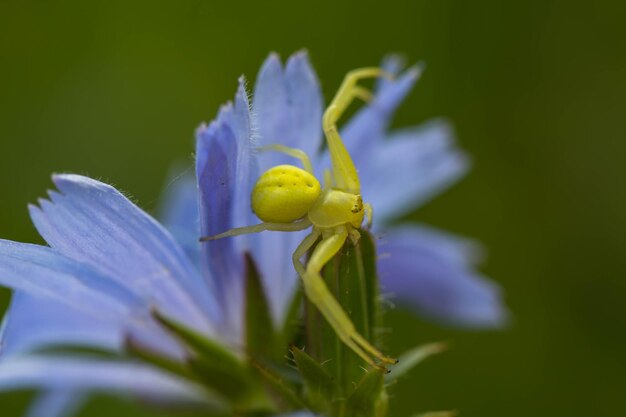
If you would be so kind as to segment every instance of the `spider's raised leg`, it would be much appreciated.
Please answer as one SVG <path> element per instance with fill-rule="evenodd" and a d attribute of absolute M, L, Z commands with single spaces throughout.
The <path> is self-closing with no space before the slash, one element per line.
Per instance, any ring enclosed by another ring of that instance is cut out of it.
<path fill-rule="evenodd" d="M 334 330 L 340 339 L 367 363 L 383 372 L 387 369 L 375 362 L 372 356 L 383 363 L 392 364 L 398 363 L 395 359 L 388 358 L 374 347 L 358 333 L 349 317 L 328 289 L 320 274 L 322 268 L 342 247 L 348 236 L 347 228 L 341 227 L 333 234 L 323 238 L 313 252 L 301 277 L 305 292 L 308 298 L 318 309 Z M 303 268 L 301 264 L 295 268 L 302 272 Z M 296 253 L 303 249 L 299 247 Z M 309 240 L 308 244 L 313 244 Z M 308 240 L 305 240 L 301 246 Z"/>
<path fill-rule="evenodd" d="M 265 231 L 275 231 L 290 232 L 303 230 L 311 226 L 311 221 L 304 219 L 299 221 L 291 223 L 269 223 L 265 222 L 257 225 L 235 228 L 229 230 L 225 232 L 215 235 L 202 237 L 198 240 L 202 242 L 210 241 L 232 236 L 236 236 L 241 235 L 257 233 Z"/>
<path fill-rule="evenodd" d="M 341 190 L 356 194 L 360 194 L 360 184 L 357 171 L 352 160 L 343 143 L 337 129 L 336 123 L 354 99 L 359 98 L 368 100 L 372 97 L 367 90 L 357 85 L 359 80 L 383 76 L 387 77 L 390 76 L 386 72 L 379 68 L 371 67 L 373 68 L 364 68 L 355 70 L 348 73 L 330 105 L 326 110 L 323 117 L 323 129 L 325 133 L 332 162 L 335 185 Z"/>
<path fill-rule="evenodd" d="M 329 189 L 333 187 L 333 179 L 331 171 L 329 169 L 325 169 L 323 175 L 324 187 L 325 189 Z"/>
<path fill-rule="evenodd" d="M 313 168 L 310 159 L 306 153 L 300 149 L 288 147 L 283 145 L 277 144 L 271 144 L 261 147 L 257 148 L 260 152 L 270 151 L 274 151 L 285 154 L 294 158 L 300 160 L 303 165 L 304 170 L 313 175 L 314 175 Z"/>

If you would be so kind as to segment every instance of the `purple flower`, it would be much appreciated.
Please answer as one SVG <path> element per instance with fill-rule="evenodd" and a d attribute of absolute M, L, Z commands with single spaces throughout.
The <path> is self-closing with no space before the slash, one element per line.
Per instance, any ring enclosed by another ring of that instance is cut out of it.
<path fill-rule="evenodd" d="M 0 284 L 16 290 L 9 311 L 4 320 L 0 342 L 0 390 L 35 386 L 48 392 L 33 409 L 33 415 L 50 415 L 72 411 L 82 393 L 92 390 L 125 391 L 149 399 L 184 401 L 212 401 L 198 385 L 141 362 L 80 356 L 60 356 L 38 351 L 53 346 L 78 345 L 122 353 L 128 339 L 177 361 L 185 357 L 184 347 L 152 319 L 153 309 L 238 352 L 244 344 L 244 257 L 249 252 L 258 267 L 277 328 L 283 324 L 298 281 L 290 256 L 306 232 L 267 232 L 200 244 L 197 237 L 219 233 L 231 228 L 258 223 L 249 206 L 250 190 L 259 173 L 276 164 L 294 161 L 273 152 L 258 154 L 255 148 L 276 142 L 304 150 L 311 156 L 319 174 L 329 161 L 322 149 L 321 121 L 323 104 L 319 83 L 305 53 L 297 53 L 283 67 L 277 55 L 271 55 L 260 70 L 250 105 L 242 78 L 233 104 L 222 106 L 215 121 L 197 130 L 197 182 L 180 179 L 170 189 L 163 216 L 164 227 L 109 185 L 77 175 L 57 175 L 52 178 L 58 189 L 29 209 L 34 224 L 49 247 L 0 240 Z M 402 71 L 400 61 L 390 57 L 383 66 L 398 77 L 393 81 L 379 81 L 373 101 L 347 123 L 341 133 L 360 173 L 363 198 L 374 206 L 376 233 L 381 236 L 379 269 L 384 290 L 394 299 L 433 319 L 469 327 L 492 327 L 501 325 L 507 316 L 497 287 L 473 270 L 475 244 L 418 225 L 387 225 L 396 216 L 409 212 L 461 177 L 467 171 L 467 158 L 453 145 L 451 131 L 443 120 L 390 133 L 387 128 L 394 111 L 419 77 L 419 67 Z"/>

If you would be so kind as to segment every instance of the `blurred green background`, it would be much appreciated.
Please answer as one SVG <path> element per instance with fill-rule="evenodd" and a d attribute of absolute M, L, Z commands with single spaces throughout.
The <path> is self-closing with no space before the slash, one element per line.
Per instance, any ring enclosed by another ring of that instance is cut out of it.
<path fill-rule="evenodd" d="M 387 315 L 393 330 L 389 352 L 396 352 L 420 342 L 450 340 L 454 349 L 416 369 L 411 379 L 393 388 L 393 417 L 434 409 L 459 409 L 463 416 L 620 416 L 626 408 L 626 224 L 626 197 L 621 179 L 626 178 L 626 55 L 622 38 L 626 39 L 626 7 L 624 2 L 387 0 L 383 2 L 290 1 L 224 2 L 13 1 L 1 0 L 0 11 L 0 234 L 5 239 L 40 242 L 26 212 L 26 204 L 45 194 L 51 172 L 69 171 L 101 178 L 132 194 L 144 209 L 154 210 L 172 161 L 192 161 L 193 133 L 198 123 L 212 119 L 220 103 L 232 98 L 240 73 L 252 78 L 270 50 L 285 56 L 301 48 L 308 48 L 328 99 L 348 69 L 374 64 L 388 51 L 404 52 L 410 61 L 425 60 L 428 70 L 398 114 L 396 125 L 411 124 L 441 115 L 454 121 L 461 146 L 474 156 L 474 169 L 467 179 L 416 213 L 413 218 L 482 241 L 490 252 L 483 271 L 503 285 L 515 321 L 503 332 L 471 333 L 439 328 L 399 310 Z M 154 414 L 122 400 L 99 399 L 81 414 L 87 416 L 146 416 Z M 1 394 L 1 416 L 19 416 L 29 396 Z M 7 305 L 9 291 L 0 290 L 0 308 Z"/>

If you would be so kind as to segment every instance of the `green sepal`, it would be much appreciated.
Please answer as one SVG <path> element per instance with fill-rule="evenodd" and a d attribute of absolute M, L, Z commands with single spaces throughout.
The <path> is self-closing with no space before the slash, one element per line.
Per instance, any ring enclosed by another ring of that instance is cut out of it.
<path fill-rule="evenodd" d="M 197 380 L 195 376 L 184 363 L 170 358 L 144 347 L 138 343 L 131 337 L 126 336 L 124 343 L 124 351 L 131 357 L 150 364 L 161 369 L 188 379 Z"/>
<path fill-rule="evenodd" d="M 299 286 L 293 295 L 285 318 L 281 326 L 277 336 L 277 346 L 288 346 L 291 344 L 304 344 L 302 332 L 303 327 L 302 318 L 302 306 L 304 294 Z"/>
<path fill-rule="evenodd" d="M 392 368 L 390 373 L 385 376 L 385 382 L 389 383 L 403 376 L 426 359 L 434 355 L 441 353 L 447 349 L 447 345 L 444 343 L 438 342 L 440 343 L 434 343 L 418 346 L 406 352 L 400 356 L 398 364 Z"/>
<path fill-rule="evenodd" d="M 221 345 L 190 328 L 175 321 L 154 310 L 153 315 L 158 322 L 185 345 L 191 351 L 186 364 L 190 377 L 202 383 L 229 401 L 235 408 L 248 410 L 253 409 L 268 409 L 270 406 L 253 374 L 250 367 Z M 164 361 L 163 365 L 175 369 L 175 364 Z"/>
<path fill-rule="evenodd" d="M 184 363 L 167 357 L 142 346 L 130 337 L 126 337 L 124 346 L 126 354 L 131 358 L 147 363 L 167 372 L 206 387 L 206 393 L 204 400 L 210 409 L 210 415 L 220 416 L 228 412 L 232 408 L 228 401 L 217 391 L 207 384 Z"/>
<path fill-rule="evenodd" d="M 58 354 L 69 355 L 86 355 L 103 359 L 122 359 L 123 355 L 118 352 L 103 348 L 69 344 L 58 344 L 60 345 L 45 346 L 33 349 L 33 353 L 52 355 Z"/>
<path fill-rule="evenodd" d="M 321 411 L 329 409 L 336 394 L 336 385 L 330 374 L 315 360 L 304 351 L 292 345 L 291 351 L 298 370 L 305 383 L 307 398 L 315 411 Z"/>
<path fill-rule="evenodd" d="M 152 310 L 152 315 L 162 326 L 194 352 L 198 355 L 221 364 L 234 369 L 244 367 L 243 362 L 224 346 L 217 342 L 180 323 L 173 320 L 164 315 L 157 310 Z"/>
<path fill-rule="evenodd" d="M 366 336 L 370 342 L 376 345 L 380 343 L 379 330 L 382 325 L 382 318 L 380 288 L 376 263 L 377 257 L 375 240 L 369 231 L 361 231 L 361 238 L 358 245 L 356 246 L 357 266 L 360 270 L 361 280 L 361 285 L 364 291 L 364 302 L 366 306 L 364 314 L 367 316 L 364 326 L 367 330 Z"/>
<path fill-rule="evenodd" d="M 384 378 L 383 373 L 374 370 L 365 374 L 355 389 L 346 401 L 345 408 L 348 412 L 350 416 L 359 417 L 379 417 L 381 412 L 386 412 L 386 395 L 384 392 L 384 386 L 383 382 Z M 384 407 L 381 407 L 381 401 L 385 402 Z"/>
<path fill-rule="evenodd" d="M 380 393 L 378 400 L 374 403 L 374 415 L 377 417 L 385 417 L 388 415 L 389 403 L 389 396 L 387 390 L 383 389 Z"/>
<path fill-rule="evenodd" d="M 188 359 L 187 363 L 194 374 L 203 383 L 219 394 L 228 399 L 232 406 L 233 410 L 239 413 L 270 413 L 274 411 L 273 405 L 265 395 L 263 390 L 251 369 L 247 368 L 233 368 L 214 361 L 202 356 L 197 357 Z"/>
<path fill-rule="evenodd" d="M 286 372 L 280 372 L 280 371 L 260 362 L 252 360 L 251 364 L 265 383 L 277 394 L 281 397 L 286 406 L 296 409 L 310 408 L 307 401 L 299 395 L 294 389 L 293 379 L 287 376 L 286 377 Z"/>

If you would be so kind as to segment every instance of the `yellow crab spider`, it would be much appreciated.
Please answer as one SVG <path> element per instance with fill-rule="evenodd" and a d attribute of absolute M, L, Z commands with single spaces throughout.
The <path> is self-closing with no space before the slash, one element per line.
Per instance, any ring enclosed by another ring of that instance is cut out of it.
<path fill-rule="evenodd" d="M 349 72 L 323 116 L 323 128 L 331 158 L 332 172 L 325 172 L 323 189 L 315 177 L 309 157 L 303 151 L 276 144 L 263 147 L 261 151 L 278 151 L 300 160 L 304 169 L 291 165 L 281 165 L 271 168 L 261 175 L 252 190 L 252 209 L 263 222 L 257 225 L 232 229 L 217 235 L 200 238 L 204 241 L 265 231 L 298 231 L 312 227 L 312 231 L 299 245 L 293 255 L 294 267 L 301 278 L 306 296 L 319 310 L 341 340 L 370 365 L 384 371 L 384 364 L 394 364 L 398 361 L 384 355 L 357 332 L 349 317 L 328 289 L 320 274 L 322 269 L 338 252 L 349 237 L 355 244 L 360 238 L 359 230 L 365 216 L 369 225 L 372 221 L 372 207 L 362 201 L 358 174 L 353 162 L 338 133 L 337 122 L 352 101 L 357 98 L 368 101 L 372 93 L 357 84 L 359 80 L 389 75 L 379 68 L 363 68 Z M 321 240 L 313 251 L 306 266 L 300 260 L 313 247 L 321 236 Z"/>

